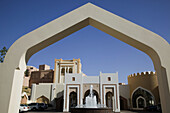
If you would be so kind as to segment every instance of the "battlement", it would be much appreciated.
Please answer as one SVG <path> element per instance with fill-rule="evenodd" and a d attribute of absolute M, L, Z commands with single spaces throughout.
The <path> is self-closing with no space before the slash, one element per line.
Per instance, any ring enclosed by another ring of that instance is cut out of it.
<path fill-rule="evenodd" d="M 132 77 L 143 76 L 151 76 L 156 75 L 156 72 L 148 71 L 147 72 L 135 73 L 128 76 L 128 78 Z"/>

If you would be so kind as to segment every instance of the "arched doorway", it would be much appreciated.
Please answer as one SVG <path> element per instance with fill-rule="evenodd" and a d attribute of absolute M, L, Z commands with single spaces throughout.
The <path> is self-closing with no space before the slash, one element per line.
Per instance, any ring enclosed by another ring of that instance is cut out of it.
<path fill-rule="evenodd" d="M 44 48 L 77 31 L 86 26 L 91 25 L 96 28 L 134 47 L 142 51 L 148 55 L 152 60 L 156 71 L 158 76 L 159 90 L 161 98 L 162 109 L 164 113 L 170 113 L 170 82 L 170 64 L 169 60 L 170 56 L 169 52 L 170 50 L 169 43 L 160 36 L 133 23 L 111 13 L 92 4 L 88 3 L 81 7 L 53 21 L 27 34 L 23 36 L 19 39 L 11 46 L 6 55 L 4 62 L 0 64 L 1 79 L 0 86 L 6 86 L 2 88 L 3 92 L 0 93 L 0 104 L 5 106 L 0 106 L 1 112 L 6 113 L 16 113 L 18 112 L 21 94 L 23 78 L 23 74 L 26 69 L 26 65 L 31 56 L 39 51 Z M 12 97 L 16 97 L 15 99 Z M 9 82 L 2 82 L 7 81 Z"/>
<path fill-rule="evenodd" d="M 42 95 L 43 96 L 38 97 L 36 101 L 38 103 L 42 103 L 49 104 L 49 99 L 46 97 Z"/>
<path fill-rule="evenodd" d="M 71 107 L 72 108 L 73 108 L 77 106 L 77 93 L 75 92 L 71 92 L 69 96 L 69 111 Z"/>
<path fill-rule="evenodd" d="M 96 97 L 97 103 L 98 105 L 99 100 L 99 96 L 97 91 L 93 89 L 93 95 L 97 96 Z M 91 90 L 87 90 L 84 95 L 83 104 L 85 104 L 85 100 L 88 95 L 89 97 L 90 91 Z"/>
<path fill-rule="evenodd" d="M 123 110 L 127 110 L 128 108 L 128 104 L 127 101 L 128 103 L 127 99 L 121 96 L 120 97 L 120 109 Z"/>
<path fill-rule="evenodd" d="M 112 108 L 113 106 L 113 93 L 111 92 L 107 92 L 105 97 L 106 99 L 106 105 L 108 108 Z"/>
<path fill-rule="evenodd" d="M 144 97 L 140 96 L 136 99 L 137 108 L 145 108 L 146 106 L 146 99 Z"/>
<path fill-rule="evenodd" d="M 132 102 L 133 108 L 143 108 L 149 106 L 151 106 L 155 104 L 155 100 L 153 95 L 148 91 L 143 88 L 140 87 L 138 88 L 133 92 L 132 97 Z"/>

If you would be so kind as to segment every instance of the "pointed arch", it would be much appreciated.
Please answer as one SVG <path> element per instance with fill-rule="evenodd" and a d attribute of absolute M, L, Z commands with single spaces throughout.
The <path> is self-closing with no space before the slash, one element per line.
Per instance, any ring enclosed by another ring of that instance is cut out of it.
<path fill-rule="evenodd" d="M 37 104 L 38 103 L 42 103 L 49 104 L 49 100 L 46 96 L 43 95 L 39 97 L 36 99 Z"/>
<path fill-rule="evenodd" d="M 94 5 L 90 3 L 88 3 L 83 6 L 72 11 L 64 15 L 29 33 L 23 36 L 16 41 L 14 43 L 9 49 L 7 53 L 3 63 L 0 64 L 0 68 L 1 76 L 0 86 L 6 86 L 0 94 L 0 104 L 5 106 L 0 106 L 1 112 L 6 113 L 17 113 L 19 106 L 21 88 L 23 79 L 23 74 L 26 69 L 26 65 L 31 56 L 42 49 L 56 42 L 88 25 L 90 25 L 118 39 L 142 51 L 148 55 L 152 60 L 156 71 L 158 76 L 159 90 L 161 98 L 161 102 L 164 113 L 170 113 L 170 107 L 167 105 L 170 105 L 170 75 L 170 59 L 170 53 L 169 55 L 170 48 L 169 43 L 165 41 L 162 37 L 150 31 L 135 24 L 116 15 Z M 7 80 L 9 82 L 3 82 Z M 15 99 L 12 97 L 16 97 Z"/>
<path fill-rule="evenodd" d="M 146 99 L 144 97 L 140 96 L 136 99 L 137 108 L 141 108 L 139 105 L 139 100 L 142 99 L 144 103 L 145 104 L 141 107 L 145 108 L 146 106 Z"/>
<path fill-rule="evenodd" d="M 113 93 L 109 91 L 105 94 L 106 104 L 106 106 L 109 108 L 113 108 Z"/>
<path fill-rule="evenodd" d="M 77 106 L 77 92 L 72 91 L 71 93 L 70 91 L 69 98 L 69 111 L 71 107 L 72 108 Z"/>
<path fill-rule="evenodd" d="M 69 73 L 73 73 L 73 69 L 71 68 L 69 68 Z"/>
<path fill-rule="evenodd" d="M 136 88 L 132 93 L 131 97 L 132 101 L 131 99 L 132 107 L 134 108 L 138 108 L 138 101 L 139 97 L 143 99 L 144 101 L 143 105 L 144 103 L 143 107 L 144 105 L 144 107 L 154 105 L 155 103 L 155 98 L 153 94 L 148 90 L 144 88 L 139 86 L 139 87 Z"/>
<path fill-rule="evenodd" d="M 152 92 L 148 90 L 147 89 L 140 86 L 138 87 L 134 90 L 133 91 L 131 95 L 131 99 L 133 95 L 135 91 L 136 91 L 141 88 L 142 89 L 148 92 L 154 97 L 154 102 L 155 100 L 155 98 Z"/>

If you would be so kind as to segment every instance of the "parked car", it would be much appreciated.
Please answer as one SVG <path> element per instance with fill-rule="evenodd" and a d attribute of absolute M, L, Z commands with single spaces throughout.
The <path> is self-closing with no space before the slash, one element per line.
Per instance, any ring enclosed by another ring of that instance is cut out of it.
<path fill-rule="evenodd" d="M 145 110 L 150 111 L 161 111 L 161 105 L 159 104 L 157 105 L 149 106 L 145 108 Z"/>
<path fill-rule="evenodd" d="M 29 106 L 31 110 L 39 110 L 39 103 L 32 103 L 27 105 Z"/>
<path fill-rule="evenodd" d="M 19 110 L 19 112 L 28 111 L 29 109 L 30 111 L 29 106 L 22 104 L 21 103 Z"/>
<path fill-rule="evenodd" d="M 157 110 L 161 112 L 162 113 L 162 111 L 161 104 L 158 104 L 157 106 Z"/>
<path fill-rule="evenodd" d="M 45 104 L 45 109 L 49 108 L 48 107 L 48 104 Z"/>
<path fill-rule="evenodd" d="M 39 109 L 43 110 L 48 108 L 48 105 L 44 103 L 39 103 L 38 106 L 39 104 Z"/>
<path fill-rule="evenodd" d="M 158 106 L 155 105 L 147 107 L 147 110 L 150 111 L 157 111 L 157 107 Z"/>

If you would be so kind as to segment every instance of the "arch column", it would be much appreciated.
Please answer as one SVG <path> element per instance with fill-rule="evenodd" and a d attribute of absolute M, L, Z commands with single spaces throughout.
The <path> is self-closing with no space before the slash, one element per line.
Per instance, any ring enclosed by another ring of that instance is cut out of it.
<path fill-rule="evenodd" d="M 59 83 L 61 83 L 61 75 L 62 67 L 60 65 L 60 70 L 59 74 L 60 72 L 59 77 Z"/>
<path fill-rule="evenodd" d="M 70 67 L 67 67 L 67 71 L 68 71 L 67 73 L 69 73 L 69 68 L 70 70 Z"/>

